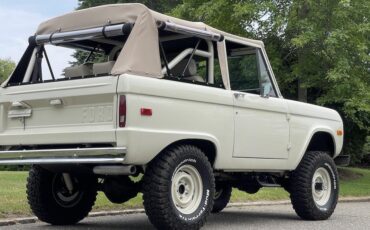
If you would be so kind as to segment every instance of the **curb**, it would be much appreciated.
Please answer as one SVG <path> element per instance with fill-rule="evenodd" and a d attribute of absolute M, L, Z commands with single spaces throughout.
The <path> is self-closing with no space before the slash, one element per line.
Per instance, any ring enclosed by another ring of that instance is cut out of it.
<path fill-rule="evenodd" d="M 286 205 L 291 204 L 291 201 L 289 200 L 281 200 L 277 201 L 263 201 L 249 202 L 231 203 L 227 205 L 227 208 L 237 207 L 256 206 L 260 206 L 279 205 Z M 370 202 L 370 196 L 366 196 L 368 197 L 349 197 L 339 198 L 339 202 L 343 203 L 354 202 Z"/>
<path fill-rule="evenodd" d="M 264 201 L 231 203 L 227 205 L 227 208 L 239 207 L 258 206 L 281 205 L 287 205 L 292 203 L 288 200 L 281 200 L 279 201 Z M 145 213 L 145 209 L 126 209 L 128 210 L 108 211 L 104 211 L 94 212 L 90 213 L 88 217 L 101 217 L 108 216 L 127 215 L 132 214 Z M 0 220 L 0 226 L 9 226 L 19 224 L 29 224 L 38 222 L 37 217 L 23 217 L 25 218 L 20 218 L 8 219 Z M 356 202 L 370 202 L 370 196 L 368 197 L 349 197 L 339 198 L 339 202 L 343 203 Z"/>
<path fill-rule="evenodd" d="M 91 212 L 88 217 L 99 217 L 108 216 L 127 215 L 132 214 L 145 213 L 145 210 L 143 209 L 126 209 L 128 210 L 108 211 L 103 211 L 95 212 Z M 36 217 L 26 217 L 22 218 L 6 219 L 0 220 L 0 227 L 3 226 L 9 226 L 19 224 L 30 224 L 38 222 L 38 218 Z"/>

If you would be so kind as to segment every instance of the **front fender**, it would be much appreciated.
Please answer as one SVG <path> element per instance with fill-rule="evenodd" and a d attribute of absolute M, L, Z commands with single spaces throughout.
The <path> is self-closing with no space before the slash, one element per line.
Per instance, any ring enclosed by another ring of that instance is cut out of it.
<path fill-rule="evenodd" d="M 328 133 L 331 137 L 333 141 L 334 145 L 334 153 L 332 157 L 334 158 L 340 154 L 342 148 L 343 142 L 343 138 L 337 136 L 336 134 L 336 130 L 334 130 L 330 127 L 321 126 L 319 127 L 315 127 L 311 129 L 308 133 L 307 137 L 302 147 L 297 156 L 293 162 L 293 168 L 296 168 L 301 161 L 306 152 L 311 141 L 313 137 L 316 133 L 321 132 Z"/>

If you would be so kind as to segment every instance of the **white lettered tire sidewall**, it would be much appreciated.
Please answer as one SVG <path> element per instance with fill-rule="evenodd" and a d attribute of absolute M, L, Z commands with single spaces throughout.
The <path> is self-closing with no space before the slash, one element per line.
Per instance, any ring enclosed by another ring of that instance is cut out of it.
<path fill-rule="evenodd" d="M 143 200 L 146 213 L 151 223 L 158 229 L 175 229 L 179 230 L 200 229 L 205 223 L 207 218 L 211 212 L 214 202 L 215 180 L 211 164 L 202 150 L 196 146 L 185 144 L 183 145 L 175 146 L 165 150 L 149 164 L 144 175 L 143 182 Z M 185 199 L 175 201 L 172 191 L 174 185 L 179 186 L 174 190 L 183 195 L 185 191 L 192 191 L 195 187 L 191 185 L 191 181 L 199 182 L 198 191 L 203 191 L 198 193 L 200 199 L 194 204 L 198 204 L 187 209 L 190 196 L 185 196 Z M 193 179 L 198 177 L 202 179 L 198 180 Z M 186 190 L 186 184 L 190 185 Z M 193 177 L 190 175 L 198 175 Z M 184 181 L 179 180 L 184 178 Z M 176 184 L 176 181 L 181 183 Z"/>
<path fill-rule="evenodd" d="M 172 180 L 177 172 L 181 167 L 188 165 L 194 167 L 198 171 L 201 178 L 202 193 L 199 205 L 194 212 L 190 213 L 191 214 L 186 214 L 180 211 L 176 206 L 172 197 L 172 182 L 169 188 L 169 193 L 171 202 L 174 212 L 178 216 L 179 220 L 184 221 L 187 223 L 195 221 L 195 222 L 200 218 L 207 212 L 208 206 L 211 201 L 212 197 L 214 196 L 212 186 L 213 186 L 211 182 L 212 178 L 207 169 L 200 160 L 195 157 L 189 157 L 189 158 L 178 160 L 178 166 L 173 170 L 172 175 Z"/>
<path fill-rule="evenodd" d="M 296 169 L 291 173 L 289 181 L 289 188 L 292 204 L 298 216 L 306 220 L 327 220 L 333 213 L 337 204 L 339 192 L 339 182 L 338 173 L 334 161 L 328 153 L 317 151 L 308 151 Z"/>
<path fill-rule="evenodd" d="M 337 175 L 334 170 L 332 166 L 329 163 L 325 162 L 325 163 L 316 167 L 316 170 L 320 168 L 324 168 L 326 170 L 330 177 L 330 187 L 331 185 L 329 199 L 324 205 L 320 205 L 314 200 L 314 202 L 316 206 L 319 210 L 323 212 L 327 212 L 330 208 L 331 209 L 334 203 L 336 204 L 338 198 L 339 188 Z M 315 173 L 314 171 L 312 176 L 312 178 Z M 312 195 L 312 199 L 315 199 L 313 197 L 313 193 Z M 314 193 L 314 191 L 311 192 Z"/>

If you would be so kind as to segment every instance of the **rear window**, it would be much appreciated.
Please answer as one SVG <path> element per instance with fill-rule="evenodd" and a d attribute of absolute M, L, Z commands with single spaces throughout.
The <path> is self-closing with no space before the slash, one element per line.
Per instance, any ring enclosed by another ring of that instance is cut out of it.
<path fill-rule="evenodd" d="M 105 33 L 103 37 L 95 36 L 86 36 L 86 39 L 79 38 L 80 35 L 70 36 L 62 40 L 51 41 L 47 40 L 47 35 L 43 35 L 44 43 L 40 42 L 40 36 L 30 38 L 30 44 L 18 64 L 9 81 L 7 86 L 27 84 L 32 84 L 56 81 L 78 79 L 110 75 L 114 65 L 130 33 L 124 33 L 125 31 L 120 28 L 121 34 L 113 33 L 112 37 L 107 37 Z"/>

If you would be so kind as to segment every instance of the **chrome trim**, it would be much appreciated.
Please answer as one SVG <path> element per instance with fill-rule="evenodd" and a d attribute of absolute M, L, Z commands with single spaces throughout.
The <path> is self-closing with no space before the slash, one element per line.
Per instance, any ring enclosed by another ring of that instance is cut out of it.
<path fill-rule="evenodd" d="M 61 149 L 45 149 L 23 150 L 16 150 L 0 151 L 0 165 L 16 165 L 39 164 L 96 164 L 100 163 L 109 164 L 124 163 L 124 157 L 127 151 L 127 147 L 105 147 L 103 148 L 83 148 Z"/>

